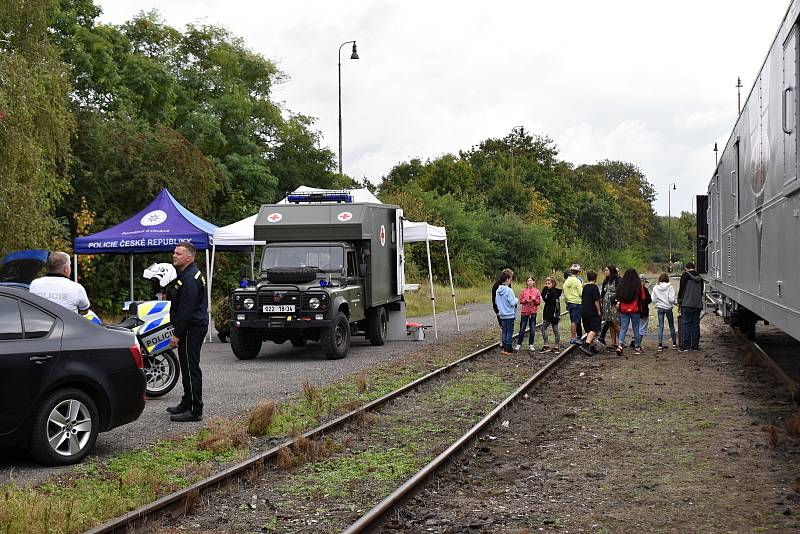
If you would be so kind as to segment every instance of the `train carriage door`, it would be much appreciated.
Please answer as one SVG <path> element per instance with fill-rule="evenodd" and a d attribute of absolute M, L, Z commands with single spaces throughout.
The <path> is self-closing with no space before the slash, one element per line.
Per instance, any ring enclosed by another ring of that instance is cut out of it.
<path fill-rule="evenodd" d="M 797 69 L 798 25 L 794 25 L 783 45 L 783 49 L 782 116 L 784 167 L 784 183 L 793 182 L 797 177 L 797 154 L 798 150 L 797 143 L 797 112 L 798 108 Z"/>

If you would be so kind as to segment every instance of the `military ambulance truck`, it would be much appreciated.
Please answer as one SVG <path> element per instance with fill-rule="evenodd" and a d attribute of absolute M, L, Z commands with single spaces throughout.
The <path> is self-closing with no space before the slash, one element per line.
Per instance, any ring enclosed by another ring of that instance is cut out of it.
<path fill-rule="evenodd" d="M 235 291 L 231 297 L 231 346 L 238 359 L 250 359 L 258 356 L 263 341 L 283 343 L 288 340 L 296 347 L 304 346 L 308 340 L 318 341 L 326 359 L 338 359 L 347 356 L 352 335 L 364 335 L 372 345 L 383 345 L 391 328 L 397 330 L 398 317 L 405 336 L 405 308 L 403 300 L 403 266 L 402 209 L 392 205 L 347 202 L 349 195 L 331 196 L 346 202 L 330 203 L 332 198 L 317 195 L 289 195 L 289 204 L 262 205 L 255 223 L 254 238 L 266 242 L 257 279 L 253 284 Z"/>

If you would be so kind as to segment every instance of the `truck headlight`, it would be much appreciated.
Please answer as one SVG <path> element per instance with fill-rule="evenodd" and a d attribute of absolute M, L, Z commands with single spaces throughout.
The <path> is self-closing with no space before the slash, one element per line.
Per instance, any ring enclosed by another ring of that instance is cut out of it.
<path fill-rule="evenodd" d="M 245 298 L 243 302 L 244 308 L 249 310 L 253 308 L 255 304 L 254 300 L 251 298 Z"/>
<path fill-rule="evenodd" d="M 318 309 L 320 306 L 320 301 L 318 298 L 314 297 L 309 300 L 309 305 L 311 309 Z"/>

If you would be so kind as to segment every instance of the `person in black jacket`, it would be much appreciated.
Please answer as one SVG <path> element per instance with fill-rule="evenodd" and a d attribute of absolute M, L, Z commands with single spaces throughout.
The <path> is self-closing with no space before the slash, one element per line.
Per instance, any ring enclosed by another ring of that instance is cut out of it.
<path fill-rule="evenodd" d="M 703 277 L 696 271 L 694 262 L 687 262 L 684 272 L 681 277 L 677 299 L 681 314 L 681 331 L 682 337 L 680 350 L 684 351 L 693 350 L 699 350 L 700 326 L 700 316 L 703 306 Z"/>
<path fill-rule="evenodd" d="M 171 420 L 181 422 L 201 420 L 203 411 L 202 392 L 202 373 L 200 367 L 200 353 L 205 335 L 208 328 L 208 303 L 205 279 L 195 263 L 196 248 L 189 242 L 185 240 L 176 246 L 173 255 L 173 264 L 179 272 L 174 291 L 170 296 L 171 304 L 170 317 L 175 329 L 170 345 L 178 348 L 178 352 L 184 393 L 180 403 L 176 406 L 167 408 Z"/>
<path fill-rule="evenodd" d="M 541 330 L 544 344 L 540 351 L 542 354 L 549 351 L 560 352 L 561 346 L 559 330 L 560 309 L 559 300 L 563 291 L 556 287 L 556 281 L 552 276 L 548 276 L 545 281 L 545 287 L 541 290 L 542 302 L 544 305 L 542 317 Z M 555 345 L 549 346 L 548 342 L 547 327 L 551 327 L 554 335 Z"/>

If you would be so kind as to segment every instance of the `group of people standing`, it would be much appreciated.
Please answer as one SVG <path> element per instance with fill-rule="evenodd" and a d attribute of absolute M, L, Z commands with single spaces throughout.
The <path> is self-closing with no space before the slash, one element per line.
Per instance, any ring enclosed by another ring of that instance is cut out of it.
<path fill-rule="evenodd" d="M 179 422 L 201 421 L 203 408 L 202 393 L 202 374 L 200 366 L 200 354 L 204 338 L 208 328 L 208 303 L 205 279 L 195 263 L 196 249 L 189 241 L 177 244 L 172 255 L 172 262 L 180 274 L 168 296 L 171 302 L 170 319 L 175 329 L 169 344 L 171 348 L 177 348 L 184 392 L 182 399 L 176 406 L 167 408 L 171 420 Z M 69 254 L 59 251 L 49 253 L 46 265 L 47 275 L 31 281 L 30 292 L 85 316 L 90 309 L 90 302 L 82 285 L 70 279 L 72 272 Z"/>
<path fill-rule="evenodd" d="M 656 284 L 648 291 L 646 276 L 629 267 L 621 276 L 615 265 L 605 265 L 602 286 L 597 285 L 598 274 L 590 269 L 586 274 L 586 283 L 580 275 L 582 266 L 574 264 L 564 274 L 565 279 L 561 289 L 557 288 L 555 278 L 549 275 L 545 280 L 545 286 L 540 293 L 534 276 L 528 276 L 524 288 L 517 299 L 511 286 L 515 273 L 508 267 L 500 273 L 492 290 L 493 306 L 501 328 L 501 354 L 508 355 L 521 349 L 527 331 L 529 337 L 528 350 L 535 351 L 534 345 L 538 309 L 544 304 L 541 326 L 543 345 L 539 352 L 561 352 L 562 348 L 558 327 L 561 316 L 560 299 L 563 294 L 570 322 L 570 344 L 574 344 L 587 354 L 599 354 L 598 343 L 604 345 L 607 351 L 623 356 L 628 329 L 632 333 L 630 345 L 636 355 L 642 354 L 641 340 L 647 333 L 651 302 L 656 306 L 658 324 L 658 352 L 664 351 L 664 325 L 668 324 L 673 350 L 699 350 L 699 323 L 702 306 L 703 280 L 689 261 L 680 280 L 677 295 L 667 273 L 661 273 Z M 682 341 L 678 346 L 673 309 L 677 304 L 680 308 Z M 519 332 L 514 346 L 514 329 L 518 305 L 521 306 Z M 548 339 L 548 329 L 552 329 L 555 344 L 550 347 Z"/>

